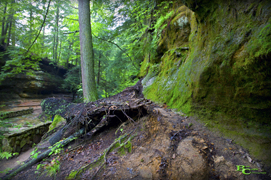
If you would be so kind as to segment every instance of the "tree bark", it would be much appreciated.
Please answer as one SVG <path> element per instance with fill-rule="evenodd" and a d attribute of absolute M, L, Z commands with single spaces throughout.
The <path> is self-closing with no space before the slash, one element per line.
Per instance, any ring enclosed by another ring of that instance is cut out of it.
<path fill-rule="evenodd" d="M 98 99 L 98 95 L 95 81 L 94 66 L 94 54 L 92 40 L 91 28 L 90 13 L 90 4 L 89 0 L 78 0 L 79 4 L 79 16 L 80 38 L 80 44 L 81 60 L 82 82 L 83 88 L 84 102 L 88 102 L 97 100 Z"/>
<path fill-rule="evenodd" d="M 29 0 L 30 12 L 30 20 L 29 18 L 30 24 L 30 31 L 29 44 L 31 43 L 31 39 L 33 32 L 32 28 L 33 26 L 33 13 L 32 4 L 31 0 Z"/>
<path fill-rule="evenodd" d="M 57 0 L 56 4 L 57 8 L 56 21 L 56 27 L 55 25 L 56 32 L 54 33 L 56 33 L 55 48 L 55 59 L 58 64 L 58 58 L 57 54 L 58 50 L 57 52 L 58 48 L 58 42 L 59 44 L 58 40 L 59 41 L 58 35 L 59 27 L 59 0 Z"/>
<path fill-rule="evenodd" d="M 5 19 L 7 7 L 7 3 L 6 1 L 3 13 L 2 26 L 1 39 L 1 43 L 0 41 L 1 45 L 4 45 L 5 39 L 5 23 L 6 19 L 5 21 L 6 17 Z"/>
<path fill-rule="evenodd" d="M 99 54 L 98 64 L 98 68 L 97 79 L 97 84 L 99 87 L 100 79 L 100 74 L 101 60 L 101 51 Z"/>
<path fill-rule="evenodd" d="M 13 21 L 14 17 L 14 10 L 12 6 L 14 5 L 15 1 L 16 0 L 13 0 L 11 6 L 11 14 L 9 16 L 9 28 L 7 41 L 7 45 L 8 47 L 11 40 L 12 28 L 12 27 L 14 20 Z"/>

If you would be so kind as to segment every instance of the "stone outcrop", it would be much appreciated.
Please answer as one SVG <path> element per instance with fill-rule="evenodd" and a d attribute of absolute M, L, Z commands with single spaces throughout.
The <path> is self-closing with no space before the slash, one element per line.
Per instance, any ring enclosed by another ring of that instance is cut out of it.
<path fill-rule="evenodd" d="M 1 100 L 5 99 L 16 98 L 28 98 L 32 97 L 33 98 L 38 97 L 42 95 L 54 93 L 59 93 L 65 91 L 61 88 L 64 81 L 64 75 L 66 74 L 67 70 L 62 67 L 52 65 L 48 59 L 42 59 L 39 63 L 40 67 L 40 71 L 34 71 L 32 75 L 27 75 L 23 73 L 18 74 L 13 77 L 5 79 L 0 86 L 0 94 Z"/>
<path fill-rule="evenodd" d="M 161 26 L 154 31 L 155 35 L 149 34 L 153 37 L 158 37 L 156 56 L 147 54 L 141 66 L 140 76 L 145 77 L 142 82 L 144 88 L 143 93 L 145 97 L 159 103 L 164 103 L 171 108 L 175 108 L 189 115 L 195 114 L 206 120 L 211 127 L 217 127 L 229 136 L 237 138 L 239 143 L 247 148 L 257 156 L 262 155 L 261 159 L 266 160 L 265 154 L 270 154 L 270 145 L 262 142 L 270 138 L 270 130 L 263 130 L 270 123 L 271 111 L 271 60 L 271 10 L 270 12 L 271 2 L 266 0 L 260 1 L 241 1 L 187 0 L 181 2 L 174 1 L 169 12 L 171 13 Z M 254 128 L 256 127 L 262 130 L 248 130 L 240 131 L 244 128 Z"/>

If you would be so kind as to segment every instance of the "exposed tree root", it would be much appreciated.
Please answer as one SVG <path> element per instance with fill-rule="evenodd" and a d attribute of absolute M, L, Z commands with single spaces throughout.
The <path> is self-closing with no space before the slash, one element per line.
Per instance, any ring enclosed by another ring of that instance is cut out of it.
<path fill-rule="evenodd" d="M 51 137 L 49 141 L 52 147 L 41 154 L 35 159 L 30 160 L 23 165 L 7 174 L 3 179 L 9 179 L 25 169 L 30 167 L 36 163 L 49 156 L 57 149 L 66 145 L 80 135 L 84 134 L 91 137 L 95 133 L 100 130 L 105 126 L 118 123 L 127 118 L 131 123 L 135 123 L 132 117 L 139 117 L 143 115 L 142 112 L 147 110 L 146 105 L 151 103 L 151 102 L 143 98 L 142 91 L 141 79 L 136 85 L 125 89 L 124 91 L 111 97 L 86 104 L 83 103 L 79 104 L 75 104 L 67 103 L 63 100 L 52 98 L 48 98 L 42 102 L 42 109 L 45 113 L 54 115 L 58 114 L 65 118 L 67 121 L 66 125 L 61 128 Z M 131 136 L 135 129 L 121 136 L 112 143 L 97 160 L 81 168 L 75 175 L 76 178 L 93 164 L 103 159 L 105 159 L 97 171 L 92 177 L 93 179 L 103 166 L 107 164 L 107 160 L 106 158 L 110 150 L 119 142 L 118 148 L 126 147 L 128 142 L 128 147 L 131 146 L 130 141 L 135 136 Z M 62 136 L 67 137 L 67 138 L 61 142 Z M 130 136 L 124 143 L 123 141 L 128 137 L 126 136 Z"/>
<path fill-rule="evenodd" d="M 117 150 L 123 147 L 130 141 L 131 141 L 134 136 L 130 136 L 125 142 L 121 143 L 122 140 L 127 138 L 127 136 L 131 135 L 135 130 L 135 129 L 131 131 L 130 132 L 123 135 L 116 139 L 115 140 L 108 148 L 104 150 L 103 154 L 100 155 L 98 159 L 95 160 L 87 165 L 84 166 L 78 170 L 76 174 L 71 178 L 79 178 L 80 174 L 84 173 L 87 169 L 91 168 L 92 165 L 96 163 L 97 163 L 103 159 L 103 161 L 101 165 L 100 165 L 98 169 L 91 178 L 91 180 L 96 176 L 103 166 L 107 164 L 107 156 L 111 149 L 118 143 L 121 145 L 117 148 Z"/>

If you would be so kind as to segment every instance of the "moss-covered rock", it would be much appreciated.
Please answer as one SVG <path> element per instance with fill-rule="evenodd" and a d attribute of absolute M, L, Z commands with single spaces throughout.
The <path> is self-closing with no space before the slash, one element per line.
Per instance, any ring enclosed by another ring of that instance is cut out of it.
<path fill-rule="evenodd" d="M 158 46 L 157 50 L 160 55 L 160 59 L 155 61 L 145 58 L 140 74 L 143 75 L 147 74 L 144 80 L 145 84 L 143 92 L 146 97 L 160 103 L 165 103 L 172 108 L 176 108 L 187 114 L 197 114 L 208 120 L 219 122 L 212 125 L 230 136 L 239 136 L 245 139 L 239 141 L 243 146 L 253 137 L 255 144 L 261 138 L 270 138 L 270 133 L 265 133 L 269 130 L 263 130 L 263 125 L 270 124 L 271 110 L 271 83 L 270 79 L 271 75 L 271 18 L 271 2 L 266 0 L 258 2 L 247 2 L 203 0 L 198 1 L 190 0 L 183 0 L 185 5 L 173 6 L 174 14 L 166 21 L 167 25 L 163 26 L 162 35 L 158 41 Z M 239 132 L 244 126 L 250 127 L 252 126 L 257 127 L 259 123 L 260 127 L 253 133 L 232 133 L 232 130 Z M 257 155 L 259 149 L 246 146 Z M 159 68 L 158 73 L 151 70 L 154 66 Z M 261 133 L 260 137 L 257 135 L 256 131 Z M 267 151 L 271 148 L 265 147 L 266 153 Z M 225 126 L 222 127 L 223 122 Z"/>
<path fill-rule="evenodd" d="M 63 123 L 66 123 L 66 120 L 64 118 L 59 115 L 55 115 L 54 119 L 52 123 L 49 127 L 49 131 L 50 131 L 59 126 Z"/>
<path fill-rule="evenodd" d="M 146 58 L 141 69 L 141 75 L 148 73 L 143 83 L 148 84 L 145 87 L 144 92 L 147 97 L 156 101 L 166 103 L 172 107 L 180 109 L 186 113 L 191 113 L 193 109 L 204 108 L 218 111 L 222 111 L 226 114 L 230 114 L 236 117 L 251 119 L 265 123 L 269 123 L 270 110 L 271 104 L 271 83 L 269 78 L 271 74 L 270 69 L 271 65 L 271 61 L 268 60 L 271 55 L 271 45 L 270 41 L 271 35 L 270 5 L 266 0 L 259 3 L 242 3 L 218 1 L 204 1 L 196 2 L 187 0 L 185 3 L 188 7 L 183 5 L 175 9 L 175 14 L 166 21 L 167 26 L 163 26 L 162 34 L 158 44 L 158 53 L 162 54 L 159 64 L 150 63 Z M 159 71 L 154 73 L 152 67 L 158 67 Z M 193 9 L 193 12 L 187 8 Z"/>

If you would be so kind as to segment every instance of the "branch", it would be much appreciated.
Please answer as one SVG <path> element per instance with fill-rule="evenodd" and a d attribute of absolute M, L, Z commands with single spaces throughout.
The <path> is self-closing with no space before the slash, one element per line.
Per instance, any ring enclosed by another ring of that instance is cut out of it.
<path fill-rule="evenodd" d="M 75 8 L 73 9 L 78 9 L 78 7 L 75 7 L 70 5 L 70 7 Z"/>
<path fill-rule="evenodd" d="M 79 21 L 79 19 L 75 19 L 69 18 L 62 16 L 60 17 L 63 18 L 71 20 L 78 21 Z"/>
<path fill-rule="evenodd" d="M 51 1 L 52 0 L 49 0 L 49 3 L 48 4 L 46 13 L 41 27 L 38 34 L 35 39 L 32 43 L 28 49 L 25 54 L 26 55 L 34 44 L 37 39 L 38 38 L 45 23 L 47 15 L 48 15 L 50 5 Z"/>
<path fill-rule="evenodd" d="M 109 40 L 104 39 L 96 36 L 93 34 L 92 35 L 98 39 L 100 39 L 104 41 L 108 42 L 118 47 L 122 52 L 126 54 L 126 55 L 130 60 L 135 68 L 138 69 L 134 63 L 129 55 L 117 44 Z"/>
<path fill-rule="evenodd" d="M 77 29 L 76 31 L 63 33 L 64 34 L 74 34 L 79 32 Z"/>

